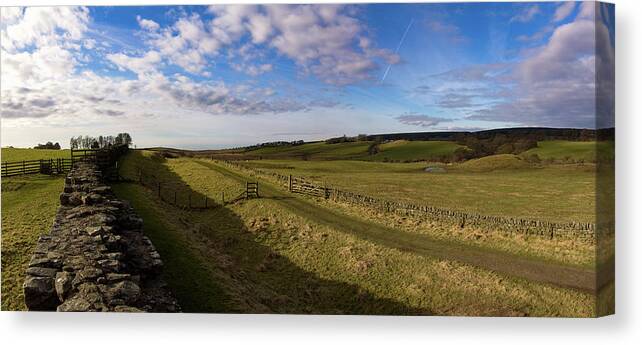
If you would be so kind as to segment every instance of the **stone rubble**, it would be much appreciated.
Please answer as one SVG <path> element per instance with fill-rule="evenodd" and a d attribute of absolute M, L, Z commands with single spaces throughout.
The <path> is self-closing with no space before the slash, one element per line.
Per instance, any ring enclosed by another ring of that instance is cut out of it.
<path fill-rule="evenodd" d="M 94 164 L 87 162 L 77 163 L 65 179 L 64 191 L 60 196 L 61 205 L 58 210 L 50 234 L 40 236 L 26 271 L 26 278 L 23 286 L 26 306 L 29 310 L 48 311 L 105 311 L 128 312 L 180 312 L 180 307 L 160 276 L 163 264 L 158 253 L 151 242 L 142 232 L 143 221 L 127 202 L 117 199 L 109 186 L 102 183 L 101 173 Z"/>

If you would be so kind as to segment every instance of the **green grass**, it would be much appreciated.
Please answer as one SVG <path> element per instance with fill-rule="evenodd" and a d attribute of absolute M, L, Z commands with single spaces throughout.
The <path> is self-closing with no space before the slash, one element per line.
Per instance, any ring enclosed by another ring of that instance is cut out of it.
<path fill-rule="evenodd" d="M 181 307 L 184 312 L 207 312 L 211 313 L 224 312 L 230 310 L 225 304 L 226 296 L 216 279 L 212 279 L 216 274 L 207 263 L 208 258 L 200 255 L 197 246 L 191 242 L 189 229 L 185 229 L 185 223 L 193 216 L 187 211 L 183 211 L 158 203 L 153 194 L 139 185 L 127 184 L 115 184 L 113 188 L 116 194 L 121 198 L 130 202 L 137 212 L 144 220 L 144 231 L 161 255 L 164 264 L 162 276 L 168 282 L 171 289 L 180 302 Z"/>
<path fill-rule="evenodd" d="M 614 142 L 610 141 L 574 141 L 552 140 L 550 141 L 540 141 L 537 148 L 531 149 L 521 154 L 524 155 L 537 154 L 541 159 L 568 160 L 590 162 L 595 162 L 598 154 L 608 159 L 614 158 Z"/>
<path fill-rule="evenodd" d="M 448 261 L 393 248 L 354 234 L 348 233 L 331 219 L 318 218 L 313 201 L 300 201 L 309 204 L 301 213 L 292 209 L 294 201 L 276 195 L 237 203 L 208 211 L 182 211 L 160 202 L 152 192 L 132 185 L 125 197 L 140 201 L 141 207 L 157 209 L 152 213 L 140 212 L 146 222 L 146 233 L 149 217 L 158 218 L 161 225 L 149 233 L 168 267 L 175 264 L 175 272 L 188 271 L 194 265 L 204 269 L 196 277 L 187 277 L 188 281 L 213 281 L 223 291 L 207 293 L 201 286 L 189 283 L 182 284 L 183 294 L 189 296 L 191 288 L 196 290 L 197 299 L 219 298 L 223 311 L 255 313 L 273 312 L 280 313 L 492 315 L 544 315 L 589 316 L 594 314 L 594 299 L 591 295 L 499 275 L 490 271 L 452 261 Z M 195 169 L 199 165 L 206 168 L 214 163 L 170 159 L 162 161 L 140 155 L 137 159 L 143 159 L 161 175 L 185 183 L 195 192 L 216 197 L 218 187 L 242 186 L 243 180 L 215 169 Z M 176 287 L 184 278 L 178 274 L 166 276 L 170 285 Z M 182 239 L 175 250 L 165 248 L 163 237 L 171 244 L 177 235 Z M 194 262 L 180 262 L 174 256 L 193 256 Z M 125 159 L 123 169 L 133 161 Z"/>
<path fill-rule="evenodd" d="M 39 235 L 50 231 L 59 202 L 58 197 L 63 185 L 63 178 L 38 175 L 31 176 L 3 178 L 1 198 L 2 204 L 2 253 L 1 257 L 2 273 L 2 310 L 26 310 L 23 299 L 22 285 L 25 278 L 24 274 Z"/>
<path fill-rule="evenodd" d="M 246 152 L 250 155 L 259 156 L 264 158 L 287 159 L 332 160 L 358 160 L 381 161 L 408 161 L 429 160 L 451 155 L 456 149 L 462 146 L 453 142 L 443 141 L 413 141 L 399 140 L 392 142 L 386 143 L 379 145 L 380 152 L 374 155 L 368 155 L 368 148 L 372 143 L 371 141 L 339 143 L 331 144 L 327 144 L 324 142 L 314 142 L 296 146 L 268 147 L 258 149 Z"/>
<path fill-rule="evenodd" d="M 36 149 L 20 148 L 4 148 L 4 146 L 1 150 L 1 158 L 2 162 L 8 161 L 11 162 L 15 161 L 32 160 L 56 158 L 70 158 L 70 150 L 66 149 L 62 150 Z"/>
<path fill-rule="evenodd" d="M 354 142 L 330 144 L 323 142 L 313 142 L 295 146 L 273 147 L 267 147 L 254 150 L 248 152 L 249 154 L 270 157 L 275 156 L 285 158 L 296 158 L 300 159 L 305 157 L 307 159 L 349 159 L 361 157 L 367 155 L 367 149 L 370 143 L 368 142 Z"/>
<path fill-rule="evenodd" d="M 523 170 L 531 168 L 531 165 L 520 157 L 512 154 L 498 154 L 500 155 L 495 155 L 469 160 L 455 166 L 455 169 L 470 172 L 489 172 L 503 170 L 514 170 L 521 169 Z"/>
<path fill-rule="evenodd" d="M 483 214 L 547 220 L 558 222 L 574 221 L 593 222 L 595 218 L 595 167 L 591 165 L 547 165 L 540 168 L 510 169 L 478 172 L 446 165 L 447 173 L 424 173 L 425 163 L 387 163 L 352 161 L 324 161 L 262 160 L 245 162 L 246 165 L 287 175 L 302 176 L 342 189 L 386 199 L 424 204 L 443 208 Z"/>
<path fill-rule="evenodd" d="M 413 141 L 399 140 L 379 145 L 380 152 L 367 158 L 368 160 L 379 161 L 389 160 L 390 161 L 405 161 L 432 160 L 444 156 L 450 156 L 454 151 L 463 146 L 451 141 Z"/>

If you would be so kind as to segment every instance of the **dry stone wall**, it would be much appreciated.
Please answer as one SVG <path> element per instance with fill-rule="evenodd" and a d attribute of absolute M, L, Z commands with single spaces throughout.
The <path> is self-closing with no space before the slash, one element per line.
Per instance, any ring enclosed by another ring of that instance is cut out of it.
<path fill-rule="evenodd" d="M 127 202 L 117 199 L 109 186 L 103 184 L 100 170 L 91 162 L 78 162 L 71 170 L 65 180 L 64 190 L 60 197 L 61 205 L 58 210 L 50 234 L 40 236 L 27 270 L 24 285 L 25 304 L 29 310 L 54 311 L 74 311 L 179 312 L 180 307 L 160 276 L 163 264 L 158 253 L 151 242 L 142 232 L 143 221 Z"/>

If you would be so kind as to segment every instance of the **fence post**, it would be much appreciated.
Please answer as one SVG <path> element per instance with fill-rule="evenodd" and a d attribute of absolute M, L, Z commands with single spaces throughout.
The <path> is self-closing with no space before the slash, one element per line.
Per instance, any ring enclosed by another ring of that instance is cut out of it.
<path fill-rule="evenodd" d="M 292 175 L 290 174 L 288 178 L 289 192 L 292 192 Z"/>
<path fill-rule="evenodd" d="M 26 173 L 25 168 L 25 162 L 23 159 L 22 164 L 22 171 L 23 175 Z"/>

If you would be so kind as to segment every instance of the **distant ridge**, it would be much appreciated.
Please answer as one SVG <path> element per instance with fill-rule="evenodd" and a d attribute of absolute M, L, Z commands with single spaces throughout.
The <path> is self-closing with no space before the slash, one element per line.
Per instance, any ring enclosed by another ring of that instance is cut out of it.
<path fill-rule="evenodd" d="M 584 136 L 596 137 L 601 140 L 613 140 L 615 133 L 615 128 L 608 128 L 596 130 L 592 129 L 566 128 L 530 127 L 518 127 L 514 128 L 504 128 L 476 131 L 460 131 L 426 132 L 393 133 L 383 134 L 374 134 L 366 136 L 368 140 L 375 140 L 375 138 L 380 138 L 384 140 L 454 140 L 459 136 L 473 136 L 479 139 L 487 139 L 499 134 L 503 134 L 509 136 L 537 136 L 544 140 L 579 140 Z"/>

